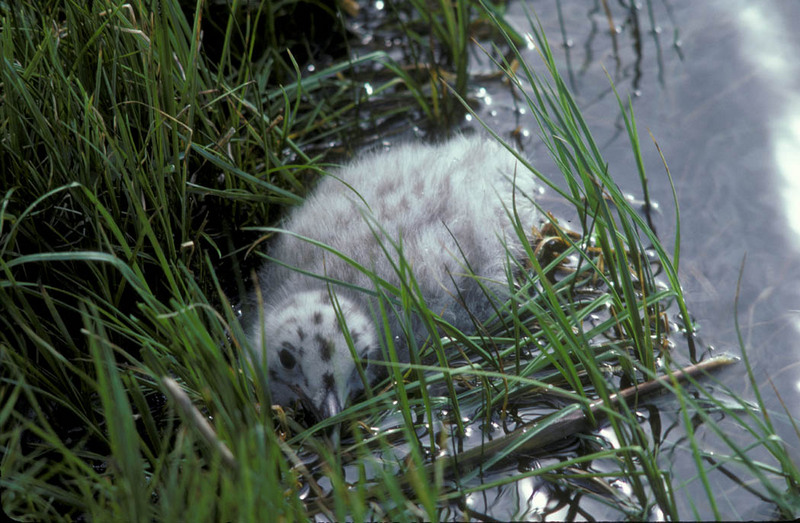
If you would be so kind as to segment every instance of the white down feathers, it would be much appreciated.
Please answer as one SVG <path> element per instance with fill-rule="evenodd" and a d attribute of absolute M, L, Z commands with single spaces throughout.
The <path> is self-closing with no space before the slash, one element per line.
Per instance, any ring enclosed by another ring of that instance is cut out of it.
<path fill-rule="evenodd" d="M 492 314 L 492 300 L 500 303 L 508 297 L 508 253 L 520 260 L 522 246 L 513 225 L 513 204 L 525 232 L 542 219 L 532 202 L 538 188 L 533 175 L 500 143 L 481 137 L 459 137 L 440 145 L 408 144 L 366 155 L 323 179 L 303 205 L 293 210 L 283 224 L 283 230 L 269 247 L 268 255 L 293 269 L 268 261 L 257 275 L 262 301 L 257 321 L 253 322 L 250 339 L 255 355 L 267 359 L 273 403 L 286 405 L 298 398 L 320 418 L 336 414 L 354 394 L 364 390 L 340 318 L 344 321 L 357 357 L 375 360 L 384 359 L 381 340 L 386 336 L 376 324 L 377 302 L 370 294 L 308 276 L 306 272 L 375 292 L 374 280 L 337 255 L 297 236 L 315 240 L 346 256 L 391 285 L 400 286 L 398 245 L 419 287 L 419 293 L 428 308 L 459 329 L 470 331 L 473 324 L 469 314 L 482 321 Z M 399 357 L 408 362 L 408 350 L 399 319 L 390 309 L 389 318 L 390 335 L 398 341 Z M 375 364 L 366 370 L 370 382 L 386 371 Z M 415 324 L 418 342 L 429 336 L 427 330 Z M 342 313 L 339 319 L 330 298 L 332 291 Z M 478 283 L 478 279 L 495 297 L 489 299 Z"/>

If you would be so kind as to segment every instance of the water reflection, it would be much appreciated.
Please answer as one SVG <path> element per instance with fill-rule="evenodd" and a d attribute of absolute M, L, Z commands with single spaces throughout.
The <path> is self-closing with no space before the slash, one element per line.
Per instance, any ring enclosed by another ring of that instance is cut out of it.
<path fill-rule="evenodd" d="M 741 10 L 739 20 L 742 37 L 742 56 L 746 59 L 750 59 L 755 67 L 762 69 L 766 73 L 770 73 L 776 78 L 783 78 L 786 74 L 790 61 L 786 55 L 788 48 L 783 37 L 783 20 L 777 16 L 777 11 L 771 10 L 766 4 L 753 4 Z"/>
<path fill-rule="evenodd" d="M 797 66 L 794 57 L 795 46 L 790 45 L 792 32 L 786 25 L 786 19 L 777 11 L 764 4 L 753 4 L 742 10 L 739 18 L 740 32 L 742 36 L 740 53 L 763 79 L 762 85 L 766 87 L 764 96 L 775 96 L 778 105 L 775 117 L 768 119 L 769 142 L 774 160 L 775 182 L 785 217 L 786 231 L 791 232 L 792 244 L 796 250 L 800 245 L 800 97 L 796 93 Z M 800 320 L 787 321 L 800 334 Z M 794 378 L 794 389 L 800 392 L 800 379 Z"/>
<path fill-rule="evenodd" d="M 754 69 L 764 77 L 764 85 L 768 86 L 781 100 L 780 116 L 772 121 L 769 127 L 776 171 L 782 178 L 779 188 L 784 205 L 787 222 L 795 236 L 795 241 L 800 241 L 800 157 L 800 97 L 794 94 L 795 62 L 790 55 L 792 48 L 786 41 L 789 33 L 785 25 L 785 20 L 767 6 L 762 4 L 754 4 L 742 10 L 739 19 L 741 34 L 741 56 L 750 62 Z"/>
<path fill-rule="evenodd" d="M 787 104 L 787 109 L 783 118 L 776 122 L 772 129 L 772 138 L 773 152 L 778 174 L 782 177 L 780 190 L 784 211 L 786 213 L 787 223 L 793 233 L 796 245 L 800 245 L 800 100 L 794 100 L 792 104 Z"/>

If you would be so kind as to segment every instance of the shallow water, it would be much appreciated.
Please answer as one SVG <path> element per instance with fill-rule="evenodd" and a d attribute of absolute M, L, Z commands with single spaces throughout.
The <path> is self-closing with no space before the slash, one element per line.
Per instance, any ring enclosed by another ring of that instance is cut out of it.
<path fill-rule="evenodd" d="M 640 185 L 627 137 L 620 125 L 619 112 L 601 66 L 608 68 L 622 96 L 632 94 L 651 194 L 663 212 L 655 214 L 655 225 L 665 245 L 671 246 L 676 235 L 671 191 L 661 160 L 647 133 L 650 129 L 664 154 L 675 182 L 682 226 L 680 272 L 689 307 L 699 324 L 701 337 L 720 351 L 738 352 L 733 310 L 739 268 L 746 255 L 739 305 L 741 322 L 752 362 L 759 375 L 769 375 L 795 413 L 800 414 L 796 399 L 800 386 L 800 347 L 795 343 L 800 325 L 800 129 L 800 64 L 794 59 L 800 49 L 800 36 L 788 22 L 800 18 L 800 4 L 779 1 L 752 3 L 723 0 L 708 2 L 671 2 L 672 21 L 661 2 L 652 2 L 658 35 L 651 32 L 646 5 L 638 11 L 642 50 L 638 61 L 629 25 L 616 35 L 621 65 L 617 70 L 604 14 L 570 3 L 562 9 L 567 36 L 572 45 L 566 53 L 563 44 L 556 53 L 565 71 L 569 55 L 571 85 L 617 182 L 626 191 L 640 198 Z M 549 2 L 532 2 L 555 49 L 560 34 L 557 14 Z M 523 144 L 537 155 L 547 154 L 537 146 L 536 128 L 530 127 L 531 136 Z M 612 9 L 617 26 L 623 24 L 626 14 L 615 2 Z M 679 31 L 680 51 L 673 47 L 673 31 Z M 737 370 L 730 370 L 730 383 L 735 386 Z M 512 17 L 523 9 L 516 3 L 511 9 Z M 524 18 L 518 17 L 518 28 L 525 28 Z"/>
<path fill-rule="evenodd" d="M 800 325 L 800 67 L 800 37 L 789 21 L 800 19 L 800 6 L 797 2 L 716 0 L 703 2 L 652 2 L 641 5 L 633 14 L 618 2 L 608 2 L 618 32 L 612 36 L 601 2 L 531 2 L 559 62 L 559 69 L 570 85 L 618 185 L 639 199 L 642 191 L 630 145 L 603 67 L 607 69 L 622 97 L 632 97 L 652 199 L 660 204 L 653 221 L 661 239 L 670 251 L 676 232 L 672 193 L 662 161 L 648 134 L 650 130 L 665 156 L 674 181 L 680 208 L 681 230 L 680 274 L 688 305 L 699 326 L 702 343 L 713 347 L 712 353 L 740 354 L 733 317 L 739 270 L 746 256 L 739 300 L 739 319 L 751 362 L 779 432 L 797 454 L 798 441 L 787 422 L 780 401 L 772 391 L 770 381 L 795 416 L 800 415 L 800 346 L 797 342 Z M 549 165 L 534 119 L 521 113 L 504 88 L 488 87 L 480 115 L 510 138 L 512 129 L 521 126 L 520 146 L 540 165 Z M 740 495 L 741 487 L 719 475 L 714 484 L 728 517 L 766 517 L 770 508 L 749 494 Z M 752 398 L 741 363 L 718 374 L 721 381 L 745 397 Z M 513 25 L 522 33 L 529 31 L 523 5 L 515 2 L 509 10 Z M 687 453 L 675 452 L 673 469 L 690 475 L 694 465 Z M 536 67 L 541 61 L 532 49 L 525 58 Z M 614 517 L 613 513 L 601 511 L 593 517 Z"/>

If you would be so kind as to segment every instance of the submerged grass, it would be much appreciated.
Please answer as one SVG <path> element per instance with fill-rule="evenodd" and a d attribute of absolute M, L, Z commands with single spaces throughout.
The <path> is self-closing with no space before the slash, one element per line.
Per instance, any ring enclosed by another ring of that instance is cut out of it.
<path fill-rule="evenodd" d="M 778 517 L 796 517 L 799 477 L 760 395 L 755 406 L 715 383 L 668 380 L 686 439 L 674 447 L 694 457 L 696 479 L 671 470 L 660 434 L 642 425 L 640 404 L 612 401 L 625 384 L 640 384 L 672 370 L 673 328 L 667 314 L 680 312 L 682 334 L 692 342 L 692 327 L 677 276 L 678 244 L 671 256 L 617 187 L 534 19 L 530 23 L 542 66 L 526 64 L 496 7 L 472 2 L 416 3 L 397 17 L 409 42 L 408 64 L 377 50 L 355 57 L 335 12 L 325 6 L 309 15 L 316 32 L 306 38 L 285 28 L 301 4 L 258 2 L 233 7 L 173 1 L 135 3 L 51 1 L 38 8 L 2 5 L 0 131 L 0 309 L 0 430 L 2 506 L 7 515 L 30 520 L 92 519 L 97 520 L 304 520 L 318 513 L 330 519 L 431 520 L 481 516 L 468 503 L 472 496 L 537 477 L 574 493 L 571 516 L 582 513 L 581 496 L 605 507 L 607 517 L 685 519 L 736 516 L 719 505 L 711 474 L 722 468 L 748 474 L 740 483 L 774 506 Z M 397 361 L 391 337 L 386 339 L 393 379 L 333 419 L 308 427 L 291 411 L 270 408 L 266 368 L 249 364 L 234 296 L 243 296 L 257 257 L 246 255 L 286 206 L 301 202 L 309 178 L 326 170 L 328 145 L 364 132 L 359 117 L 367 112 L 376 136 L 411 106 L 438 126 L 453 118 L 455 101 L 467 102 L 469 36 L 476 19 L 493 22 L 505 39 L 496 41 L 499 67 L 528 104 L 567 188 L 551 183 L 521 156 L 519 176 L 535 174 L 573 206 L 581 230 L 566 232 L 554 218 L 533 235 L 529 224 L 515 223 L 528 255 L 508 277 L 515 295 L 489 319 L 477 318 L 475 334 L 459 333 L 423 305 L 401 245 L 384 245 L 404 283 L 397 289 L 375 279 L 380 306 L 375 321 L 386 321 L 387 310 L 415 311 L 432 334 L 405 365 Z M 557 462 L 509 473 L 507 463 L 528 463 L 521 451 L 544 434 L 563 431 L 568 417 L 592 428 L 599 419 L 610 434 L 574 437 L 579 449 L 560 453 Z M 631 104 L 619 102 L 642 181 L 647 183 Z M 696 430 L 712 431 L 726 450 L 709 453 Z M 329 42 L 343 54 L 319 60 L 312 43 Z M 329 446 L 330 429 L 340 423 L 340 446 Z M 749 435 L 746 440 L 728 435 L 730 425 Z M 504 439 L 490 433 L 492 425 L 509 429 Z M 514 514 L 547 509 L 527 507 L 522 499 Z M 773 463 L 750 457 L 763 448 Z M 428 77 L 411 67 L 425 62 Z"/>

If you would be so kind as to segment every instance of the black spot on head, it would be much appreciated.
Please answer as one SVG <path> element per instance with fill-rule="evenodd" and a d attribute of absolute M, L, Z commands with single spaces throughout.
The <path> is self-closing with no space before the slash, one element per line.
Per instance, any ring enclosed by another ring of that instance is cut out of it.
<path fill-rule="evenodd" d="M 279 352 L 279 358 L 281 363 L 286 369 L 290 369 L 294 368 L 296 364 L 296 360 L 293 354 L 286 349 L 284 349 Z"/>
<path fill-rule="evenodd" d="M 359 332 L 351 331 L 351 338 L 354 345 L 355 345 L 358 343 L 360 336 Z"/>
<path fill-rule="evenodd" d="M 335 379 L 332 373 L 328 372 L 323 375 L 323 383 L 326 390 L 334 390 L 335 388 Z"/>
<path fill-rule="evenodd" d="M 298 337 L 301 341 L 305 339 L 305 333 L 302 328 L 303 327 L 298 326 L 296 332 L 298 336 Z"/>
<path fill-rule="evenodd" d="M 320 356 L 324 362 L 330 361 L 334 350 L 334 346 L 330 339 L 324 338 L 318 334 L 315 337 L 315 341 L 318 346 Z"/>
<path fill-rule="evenodd" d="M 318 325 L 322 323 L 322 313 L 318 311 L 315 311 L 313 315 L 313 320 L 314 324 Z"/>
<path fill-rule="evenodd" d="M 278 375 L 276 370 L 272 369 L 269 370 L 269 375 L 271 379 L 278 379 Z"/>

